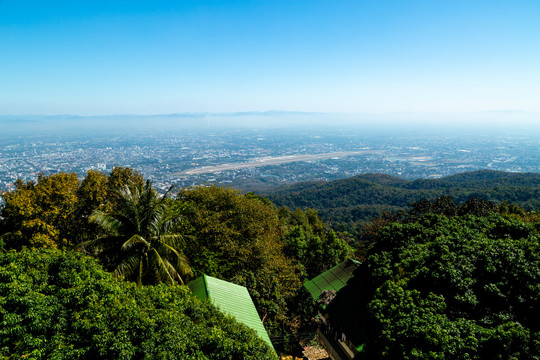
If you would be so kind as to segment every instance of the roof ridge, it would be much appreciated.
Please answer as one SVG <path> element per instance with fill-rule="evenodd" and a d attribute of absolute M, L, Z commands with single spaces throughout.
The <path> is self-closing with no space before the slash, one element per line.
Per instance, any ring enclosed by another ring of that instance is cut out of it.
<path fill-rule="evenodd" d="M 202 278 L 203 276 L 203 279 L 204 287 L 207 298 L 210 298 L 210 291 L 207 280 L 207 275 L 203 273 Z"/>

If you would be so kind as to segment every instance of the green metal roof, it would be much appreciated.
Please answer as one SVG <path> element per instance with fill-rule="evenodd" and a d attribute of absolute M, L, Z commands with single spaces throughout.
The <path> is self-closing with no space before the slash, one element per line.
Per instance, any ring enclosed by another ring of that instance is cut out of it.
<path fill-rule="evenodd" d="M 346 285 L 349 280 L 353 276 L 353 272 L 360 264 L 357 260 L 347 259 L 316 277 L 304 283 L 304 287 L 308 290 L 314 300 L 317 300 L 323 290 L 333 290 L 337 292 Z"/>
<path fill-rule="evenodd" d="M 248 291 L 244 286 L 238 285 L 206 275 L 202 276 L 190 282 L 188 285 L 196 297 L 202 300 L 210 299 L 214 305 L 222 311 L 235 317 L 238 321 L 255 330 L 259 337 L 264 340 L 273 348 L 272 343 L 261 321 Z"/>

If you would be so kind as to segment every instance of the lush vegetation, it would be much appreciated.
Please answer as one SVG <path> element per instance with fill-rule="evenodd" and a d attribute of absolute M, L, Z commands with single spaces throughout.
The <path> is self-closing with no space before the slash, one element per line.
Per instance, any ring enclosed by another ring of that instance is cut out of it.
<path fill-rule="evenodd" d="M 138 287 L 131 283 L 117 281 L 94 260 L 79 253 L 54 250 L 24 250 L 19 252 L 11 251 L 0 255 L 0 359 L 11 359 L 204 359 L 275 359 L 274 351 L 250 329 L 223 314 L 207 302 L 198 301 L 185 286 L 148 286 Z"/>
<path fill-rule="evenodd" d="M 0 233 L 8 249 L 20 249 L 24 247 L 69 249 L 82 242 L 95 239 L 103 234 L 97 224 L 88 222 L 89 217 L 95 210 L 110 211 L 116 207 L 119 200 L 118 192 L 124 185 L 129 184 L 142 186 L 145 182 L 140 174 L 128 168 L 115 168 L 109 175 L 91 170 L 81 182 L 74 173 L 60 173 L 48 176 L 39 174 L 37 182 L 16 180 L 16 190 L 1 194 L 5 201 L 4 205 L 1 210 Z"/>
<path fill-rule="evenodd" d="M 234 189 L 211 186 L 181 190 L 175 205 L 177 210 L 186 221 L 184 232 L 194 240 L 186 242 L 185 253 L 189 256 L 192 267 L 196 275 L 203 273 L 230 281 L 247 287 L 266 327 L 275 335 L 288 331 L 289 325 L 303 312 L 297 305 L 303 300 L 298 298 L 302 282 L 346 258 L 350 251 L 349 246 L 327 229 L 314 211 L 291 211 L 286 208 L 278 209 L 267 200 L 252 194 L 241 195 Z M 307 245 L 314 245 L 313 249 L 308 250 Z"/>
<path fill-rule="evenodd" d="M 148 180 L 144 186 L 139 183 L 127 183 L 117 191 L 117 205 L 112 211 L 108 212 L 96 209 L 89 218 L 90 223 L 96 223 L 106 232 L 107 236 L 80 243 L 79 248 L 88 248 L 100 257 L 105 257 L 108 264 L 112 264 L 116 276 L 136 281 L 140 285 L 166 282 L 172 284 L 177 281 L 183 284 L 182 276 L 191 274 L 191 270 L 188 264 L 186 256 L 181 252 L 182 235 L 177 233 L 181 219 L 168 211 L 167 196 L 161 198 Z"/>
<path fill-rule="evenodd" d="M 318 209 L 321 217 L 327 224 L 337 231 L 347 231 L 356 235 L 360 234 L 361 225 L 384 212 L 406 209 L 409 204 L 424 199 L 433 199 L 443 196 L 450 196 L 460 203 L 474 197 L 481 198 L 498 204 L 506 201 L 520 206 L 527 210 L 540 209 L 540 174 L 530 173 L 510 173 L 484 170 L 449 176 L 439 179 L 409 181 L 383 174 L 367 174 L 344 179 L 325 182 L 314 182 L 285 186 L 263 194 L 278 205 L 282 206 Z"/>
<path fill-rule="evenodd" d="M 537 308 L 540 303 L 540 220 L 537 214 L 527 214 L 517 208 L 505 206 L 501 209 L 485 201 L 473 200 L 457 206 L 446 197 L 433 202 L 422 201 L 398 219 L 380 226 L 374 231 L 373 244 L 366 254 L 364 262 L 357 270 L 354 277 L 327 308 L 332 318 L 361 349 L 360 358 L 373 359 L 524 359 L 540 358 L 540 316 Z M 500 214 L 501 210 L 515 210 L 505 215 Z"/>
<path fill-rule="evenodd" d="M 36 182 L 16 182 L 16 190 L 2 194 L 5 201 L 0 213 L 0 241 L 5 250 L 42 249 L 57 249 L 67 251 L 79 251 L 96 258 L 104 268 L 117 278 L 132 281 L 141 286 L 163 283 L 180 284 L 204 273 L 247 287 L 263 322 L 271 336 L 279 336 L 299 330 L 311 320 L 310 308 L 305 306 L 308 297 L 302 289 L 303 282 L 341 261 L 353 252 L 351 248 L 333 232 L 328 230 L 314 211 L 279 209 L 266 199 L 253 194 L 242 195 L 232 189 L 216 187 L 199 187 L 159 196 L 149 181 L 145 182 L 141 175 L 131 169 L 115 168 L 109 175 L 91 170 L 81 181 L 73 174 L 40 175 Z"/>
<path fill-rule="evenodd" d="M 283 338 L 312 326 L 313 305 L 301 284 L 351 256 L 364 260 L 353 279 L 327 307 L 334 321 L 362 348 L 362 358 L 399 359 L 540 358 L 540 317 L 536 310 L 540 301 L 540 215 L 529 210 L 538 209 L 540 175 L 478 172 L 434 180 L 407 181 L 383 175 L 367 175 L 325 184 L 303 184 L 277 193 L 271 197 L 294 207 L 278 207 L 265 197 L 216 186 L 189 188 L 161 196 L 137 171 L 117 167 L 109 174 L 90 170 L 82 180 L 73 174 L 40 175 L 36 182 L 17 181 L 15 190 L 2 194 L 5 201 L 0 206 L 0 358 L 197 358 L 273 358 L 272 352 L 255 334 L 209 305 L 195 300 L 181 284 L 203 273 L 246 286 L 271 337 Z M 330 230 L 314 209 L 296 207 L 318 207 L 335 229 L 354 230 L 353 235 Z M 504 199 L 524 206 L 509 205 Z M 495 200 L 496 204 L 474 196 Z"/>

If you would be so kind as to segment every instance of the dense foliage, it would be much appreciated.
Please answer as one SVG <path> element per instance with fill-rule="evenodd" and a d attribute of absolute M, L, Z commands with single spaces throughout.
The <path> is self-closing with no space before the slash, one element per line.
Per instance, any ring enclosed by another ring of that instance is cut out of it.
<path fill-rule="evenodd" d="M 203 273 L 233 282 L 247 287 L 265 325 L 273 336 L 289 330 L 292 320 L 304 310 L 298 307 L 302 302 L 301 284 L 311 275 L 318 275 L 317 270 L 328 268 L 343 260 L 348 254 L 348 246 L 325 227 L 314 211 L 304 212 L 300 210 L 291 213 L 288 209 L 277 209 L 267 200 L 252 194 L 241 195 L 234 189 L 211 186 L 182 190 L 179 194 L 176 205 L 178 211 L 187 222 L 185 233 L 191 235 L 194 240 L 186 243 L 185 252 L 196 275 Z M 314 248 L 307 248 L 310 244 Z"/>
<path fill-rule="evenodd" d="M 127 183 L 143 184 L 143 177 L 132 169 L 116 167 L 109 175 L 96 171 L 90 170 L 84 179 L 79 180 L 75 173 L 60 173 L 47 176 L 39 174 L 37 182 L 30 181 L 26 182 L 19 180 L 15 181 L 16 189 L 2 194 L 5 202 L 0 214 L 0 231 L 7 248 L 20 249 L 25 246 L 37 248 L 57 248 L 64 249 L 71 248 L 78 243 L 96 238 L 100 233 L 97 225 L 89 223 L 88 218 L 96 209 L 108 211 L 115 207 L 117 203 L 117 189 Z"/>
<path fill-rule="evenodd" d="M 328 309 L 332 318 L 361 348 L 360 358 L 373 359 L 521 359 L 540 358 L 540 244 L 540 224 L 525 222 L 516 217 L 506 216 L 489 211 L 478 201 L 470 212 L 447 214 L 420 213 L 380 228 L 364 262 L 348 285 L 340 291 Z M 484 211 L 483 215 L 472 215 Z"/>
<path fill-rule="evenodd" d="M 485 170 L 454 175 L 438 179 L 420 179 L 412 181 L 381 174 L 368 174 L 326 182 L 312 182 L 281 187 L 264 194 L 277 205 L 282 206 L 318 209 L 322 219 L 335 230 L 355 233 L 359 225 L 387 211 L 395 211 L 406 208 L 410 203 L 425 199 L 434 199 L 441 196 L 450 196 L 461 203 L 475 196 L 498 204 L 505 201 L 521 206 L 529 211 L 540 208 L 540 174 L 530 173 L 519 174 Z"/>
<path fill-rule="evenodd" d="M 153 358 L 171 354 L 171 358 L 266 358 L 272 354 L 250 333 L 206 304 L 197 303 L 178 283 L 205 274 L 246 286 L 271 337 L 286 338 L 286 333 L 303 331 L 313 312 L 301 284 L 351 255 L 350 238 L 344 241 L 345 233 L 330 231 L 315 210 L 279 208 L 262 196 L 214 186 L 183 189 L 175 196 L 161 197 L 141 175 L 131 169 L 115 168 L 109 175 L 91 170 L 83 180 L 72 174 L 39 175 L 37 182 L 16 182 L 16 190 L 2 194 L 6 202 L 0 206 L 0 247 L 11 251 L 0 255 L 0 357 Z M 342 290 L 328 308 L 361 347 L 365 358 L 397 359 L 406 358 L 540 358 L 540 316 L 534 312 L 540 303 L 540 284 L 539 214 L 502 201 L 507 198 L 532 208 L 539 200 L 538 176 L 531 174 L 503 174 L 491 172 L 478 172 L 436 180 L 407 181 L 382 175 L 366 175 L 331 183 L 330 191 L 326 185 L 301 184 L 297 193 L 287 195 L 295 206 L 318 206 L 335 228 L 347 226 L 384 209 L 397 210 L 413 202 L 409 208 L 379 217 L 363 226 L 356 256 L 365 260 L 349 285 Z M 114 281 L 100 266 L 140 285 Z M 98 263 L 72 251 L 82 250 L 98 259 Z M 501 200 L 497 206 L 472 195 Z M 143 286 L 167 281 L 171 286 Z M 441 194 L 448 195 L 432 200 L 420 200 Z M 448 194 L 463 202 L 458 205 Z"/>
<path fill-rule="evenodd" d="M 184 190 L 179 194 L 178 205 L 183 216 L 188 223 L 187 233 L 196 240 L 187 242 L 185 250 L 196 275 L 205 274 L 233 282 L 247 287 L 264 322 L 268 320 L 277 320 L 284 321 L 288 314 L 287 303 L 301 285 L 300 279 L 290 259 L 283 255 L 280 237 L 280 226 L 276 211 L 273 207 L 256 199 L 241 195 L 233 189 L 212 186 Z"/>
<path fill-rule="evenodd" d="M 109 174 L 89 170 L 85 178 L 79 180 L 75 174 L 60 173 L 46 176 L 40 175 L 35 183 L 18 181 L 15 190 L 3 194 L 6 203 L 0 210 L 0 245 L 9 250 L 52 248 L 82 251 L 97 258 L 104 268 L 127 280 L 143 285 L 163 282 L 174 283 L 186 282 L 203 273 L 247 287 L 264 324 L 272 336 L 280 336 L 299 329 L 311 319 L 311 308 L 305 306 L 308 296 L 302 289 L 302 282 L 341 261 L 351 252 L 349 246 L 325 226 L 314 211 L 279 209 L 266 199 L 253 194 L 242 195 L 232 189 L 216 187 L 202 187 L 181 190 L 177 196 L 162 197 L 135 171 L 125 168 L 116 168 Z"/>
<path fill-rule="evenodd" d="M 177 281 L 183 284 L 183 276 L 192 274 L 186 258 L 181 249 L 184 238 L 178 232 L 181 218 L 170 213 L 166 195 L 161 198 L 148 180 L 145 185 L 134 183 L 126 184 L 117 191 L 117 204 L 111 211 L 107 212 L 96 209 L 89 218 L 90 222 L 98 224 L 107 234 L 103 237 L 81 243 L 79 248 L 88 248 L 114 269 L 115 275 L 134 281 L 138 284 L 173 283 Z"/>
<path fill-rule="evenodd" d="M 15 182 L 16 190 L 3 194 L 6 202 L 1 214 L 5 219 L 2 223 L 2 233 L 10 232 L 3 236 L 8 246 L 16 248 L 25 245 L 34 247 L 57 248 L 66 248 L 72 245 L 74 229 L 71 225 L 72 215 L 77 209 L 77 192 L 79 181 L 76 174 L 64 173 L 49 177 L 40 175 L 36 184 L 32 182 L 25 183 L 21 181 Z"/>
<path fill-rule="evenodd" d="M 0 358 L 5 359 L 151 359 L 274 359 L 275 355 L 265 342 L 257 337 L 254 331 L 224 315 L 207 302 L 202 303 L 189 294 L 189 290 L 183 286 L 149 286 L 137 287 L 131 283 L 116 281 L 93 260 L 79 253 L 63 252 L 56 250 L 24 250 L 20 252 L 11 251 L 0 255 Z"/>
<path fill-rule="evenodd" d="M 281 220 L 286 226 L 287 231 L 284 236 L 284 253 L 288 256 L 296 261 L 304 279 L 312 279 L 336 264 L 346 259 L 353 250 L 343 239 L 338 238 L 335 232 L 327 229 L 327 227 L 318 216 L 317 210 L 309 209 L 303 211 L 299 209 L 292 211 L 285 207 L 279 209 L 278 214 Z"/>

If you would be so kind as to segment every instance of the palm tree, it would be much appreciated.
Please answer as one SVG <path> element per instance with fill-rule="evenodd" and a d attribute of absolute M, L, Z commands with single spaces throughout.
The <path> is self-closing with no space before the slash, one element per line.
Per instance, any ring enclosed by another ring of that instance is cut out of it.
<path fill-rule="evenodd" d="M 103 229 L 107 235 L 97 239 L 83 243 L 82 247 L 88 247 L 104 259 L 106 266 L 113 267 L 115 276 L 124 278 L 135 282 L 140 285 L 145 284 L 183 282 L 182 276 L 192 274 L 186 258 L 179 249 L 182 245 L 183 237 L 176 232 L 180 218 L 169 216 L 166 200 L 166 195 L 161 198 L 148 180 L 145 185 L 130 184 L 125 186 L 117 191 L 118 203 L 116 209 L 109 213 L 97 210 L 92 213 L 88 220 L 95 223 Z"/>

